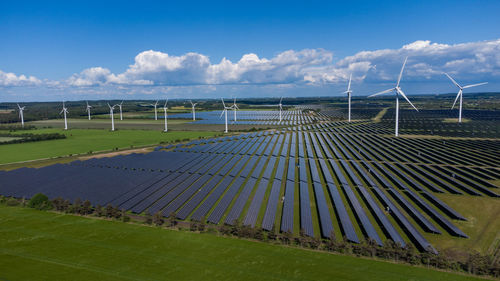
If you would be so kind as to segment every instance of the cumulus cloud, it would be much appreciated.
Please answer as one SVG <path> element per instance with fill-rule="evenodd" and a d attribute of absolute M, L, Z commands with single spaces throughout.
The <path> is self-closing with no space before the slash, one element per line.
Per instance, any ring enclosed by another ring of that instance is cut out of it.
<path fill-rule="evenodd" d="M 142 52 L 135 57 L 135 61 L 125 72 L 118 74 L 111 73 L 108 69 L 97 67 L 86 69 L 68 79 L 68 84 L 75 86 L 94 86 L 106 84 L 151 85 L 195 85 L 218 84 L 265 84 L 300 83 L 309 81 L 306 77 L 319 75 L 319 68 L 331 66 L 333 54 L 323 49 L 306 49 L 299 51 L 285 51 L 270 59 L 264 58 L 259 58 L 257 54 L 244 54 L 240 60 L 234 63 L 224 57 L 218 64 L 212 64 L 207 56 L 196 53 L 190 53 L 180 56 L 175 56 L 152 50 Z"/>
<path fill-rule="evenodd" d="M 37 78 L 33 76 L 17 75 L 13 73 L 10 73 L 4 72 L 0 70 L 0 86 L 30 86 L 39 85 L 43 82 Z"/>
<path fill-rule="evenodd" d="M 43 85 L 48 87 L 59 88 L 70 86 L 76 88 L 100 87 L 104 89 L 110 87 L 114 88 L 140 86 L 173 87 L 186 87 L 216 85 L 293 85 L 298 86 L 334 84 L 344 84 L 351 73 L 355 81 L 370 84 L 391 82 L 395 80 L 405 56 L 409 57 L 403 81 L 438 81 L 447 80 L 441 73 L 446 72 L 453 74 L 457 78 L 469 79 L 483 78 L 499 82 L 500 75 L 500 39 L 495 40 L 455 44 L 443 44 L 422 40 L 407 44 L 397 49 L 385 49 L 359 52 L 354 55 L 336 59 L 331 51 L 320 49 L 288 50 L 269 58 L 260 57 L 253 53 L 245 54 L 238 60 L 233 62 L 225 57 L 214 64 L 207 55 L 192 52 L 177 56 L 151 50 L 139 53 L 132 64 L 122 73 L 113 73 L 105 67 L 92 67 L 75 74 L 63 81 L 43 81 L 31 76 L 17 75 L 0 71 L 0 86 L 14 86 Z"/>
<path fill-rule="evenodd" d="M 142 52 L 137 55 L 133 64 L 123 73 L 113 74 L 107 69 L 100 67 L 89 68 L 69 78 L 68 84 L 74 86 L 123 85 L 152 85 L 161 86 L 247 84 L 309 84 L 344 83 L 351 73 L 357 81 L 367 81 L 371 83 L 385 82 L 394 80 L 405 57 L 410 56 L 404 78 L 408 80 L 431 80 L 445 72 L 463 75 L 479 75 L 500 76 L 500 40 L 494 40 L 450 45 L 421 40 L 405 45 L 398 49 L 386 49 L 370 51 L 362 51 L 334 62 L 333 52 L 322 49 L 306 49 L 299 51 L 289 50 L 270 58 L 262 58 L 253 53 L 243 55 L 237 62 L 224 58 L 218 63 L 212 63 L 208 56 L 192 52 L 181 56 L 175 56 L 152 50 Z"/>
<path fill-rule="evenodd" d="M 399 49 L 388 49 L 372 51 L 364 51 L 345 58 L 336 63 L 336 68 L 345 68 L 351 66 L 356 63 L 364 63 L 370 66 L 366 73 L 366 78 L 371 82 L 375 82 L 392 81 L 396 77 L 404 57 L 408 56 L 409 58 L 405 74 L 405 78 L 411 80 L 428 80 L 435 79 L 437 75 L 442 75 L 443 72 L 448 72 L 463 77 L 496 77 L 500 76 L 500 39 L 496 40 L 475 42 L 449 45 L 445 44 L 432 43 L 429 41 L 418 41 L 405 45 Z"/>

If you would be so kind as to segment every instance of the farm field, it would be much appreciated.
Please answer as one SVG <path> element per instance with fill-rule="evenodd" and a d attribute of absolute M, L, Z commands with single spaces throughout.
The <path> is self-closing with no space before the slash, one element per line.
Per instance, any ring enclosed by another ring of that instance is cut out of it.
<path fill-rule="evenodd" d="M 113 132 L 95 129 L 91 130 L 81 129 L 73 129 L 66 131 L 59 129 L 39 129 L 27 132 L 40 134 L 45 133 L 61 133 L 67 135 L 66 139 L 53 140 L 27 143 L 0 145 L 0 164 L 10 163 L 55 157 L 67 156 L 71 154 L 84 154 L 90 151 L 96 152 L 99 151 L 118 149 L 158 144 L 161 142 L 167 142 L 185 139 L 196 139 L 199 137 L 208 137 L 216 135 L 216 132 L 204 131 L 197 132 L 187 131 L 172 131 L 165 133 L 160 131 L 142 130 L 120 130 Z M 26 131 L 17 131 L 18 134 L 26 133 Z"/>
<path fill-rule="evenodd" d="M 299 249 L 237 239 L 221 237 L 210 234 L 199 234 L 89 218 L 54 213 L 24 208 L 0 206 L 0 280 L 32 280 L 33 276 L 45 280 L 202 280 L 355 280 L 366 279 L 369 275 L 371 280 L 437 280 L 442 281 L 481 280 L 470 276 L 437 271 L 424 268 Z"/>
<path fill-rule="evenodd" d="M 162 131 L 164 128 L 164 120 L 160 119 L 158 120 L 138 118 L 136 119 L 127 119 L 120 121 L 115 119 L 115 127 L 119 130 L 151 130 Z M 223 124 L 206 124 L 190 123 L 193 121 L 189 119 L 172 119 L 174 118 L 168 120 L 168 129 L 174 131 L 222 131 L 224 126 Z M 111 126 L 109 118 L 107 119 L 93 119 L 90 121 L 83 119 L 68 119 L 70 129 L 100 129 L 109 130 Z M 52 119 L 50 120 L 44 120 L 28 122 L 27 125 L 32 125 L 38 128 L 64 128 L 64 121 L 60 119 Z M 268 128 L 275 128 L 279 126 L 269 124 L 240 124 L 236 125 L 232 125 L 230 130 L 249 130 L 255 128 L 263 129 Z"/>

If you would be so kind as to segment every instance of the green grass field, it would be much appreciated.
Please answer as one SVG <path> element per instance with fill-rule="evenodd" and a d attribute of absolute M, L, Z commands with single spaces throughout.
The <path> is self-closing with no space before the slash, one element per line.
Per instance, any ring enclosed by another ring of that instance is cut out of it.
<path fill-rule="evenodd" d="M 493 253 L 500 240 L 500 205 L 498 199 L 484 196 L 460 196 L 449 194 L 434 194 L 448 204 L 449 206 L 458 211 L 468 219 L 467 221 L 461 221 L 455 220 L 452 222 L 469 236 L 469 239 L 455 237 L 447 235 L 433 235 L 428 233 L 424 233 L 431 243 L 435 245 L 440 249 L 458 249 L 475 250 L 484 254 Z"/>
<path fill-rule="evenodd" d="M 128 148 L 132 145 L 135 147 L 140 146 L 153 145 L 162 142 L 167 142 L 185 138 L 194 139 L 200 136 L 204 137 L 215 136 L 217 132 L 203 131 L 196 132 L 192 131 L 172 131 L 165 133 L 160 131 L 142 130 L 120 130 L 113 132 L 106 130 L 97 130 L 73 129 L 66 131 L 59 129 L 40 129 L 28 132 L 33 133 L 64 133 L 67 137 L 66 139 L 52 140 L 18 144 L 12 144 L 0 145 L 0 164 L 2 164 L 61 156 L 66 156 L 70 154 L 82 154 L 91 151 L 95 152 L 98 151 L 111 150 L 115 148 Z M 23 130 L 16 133 L 25 133 Z"/>
<path fill-rule="evenodd" d="M 0 276 L 0 280 L 181 280 L 385 280 L 479 280 L 469 276 L 386 262 L 305 250 L 238 239 L 220 237 L 210 234 L 201 234 L 136 225 L 41 211 L 25 208 L 0 206 Z"/>

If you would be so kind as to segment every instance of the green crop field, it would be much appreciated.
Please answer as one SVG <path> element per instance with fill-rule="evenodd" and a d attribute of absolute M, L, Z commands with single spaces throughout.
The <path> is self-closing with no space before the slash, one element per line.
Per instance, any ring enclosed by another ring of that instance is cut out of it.
<path fill-rule="evenodd" d="M 185 139 L 194 139 L 200 137 L 207 137 L 216 135 L 216 132 L 204 131 L 197 132 L 191 131 L 172 131 L 165 133 L 160 131 L 142 130 L 120 130 L 112 132 L 107 130 L 101 130 L 73 129 L 66 131 L 59 129 L 40 129 L 27 132 L 32 133 L 62 133 L 66 135 L 66 139 L 53 140 L 16 144 L 10 144 L 0 145 L 0 164 L 2 164 L 40 159 L 86 153 L 90 151 L 94 152 L 98 151 L 111 150 L 115 148 L 128 148 L 133 145 L 134 147 L 158 144 L 161 142 L 166 142 Z M 19 131 L 16 133 L 27 133 L 24 131 Z"/>
<path fill-rule="evenodd" d="M 283 246 L 222 237 L 211 234 L 200 234 L 82 217 L 35 210 L 26 208 L 0 206 L 0 280 L 186 280 L 385 280 L 480 280 L 473 277 L 399 264 L 292 248 Z"/>

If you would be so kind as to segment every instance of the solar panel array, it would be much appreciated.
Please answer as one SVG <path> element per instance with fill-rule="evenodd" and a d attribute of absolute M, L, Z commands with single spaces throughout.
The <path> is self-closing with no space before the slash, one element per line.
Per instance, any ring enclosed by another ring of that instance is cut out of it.
<path fill-rule="evenodd" d="M 197 140 L 181 145 L 158 146 L 152 153 L 123 155 L 110 158 L 99 158 L 39 168 L 24 168 L 0 173 L 0 195 L 29 198 L 40 191 L 51 198 L 62 197 L 71 200 L 89 200 L 95 205 L 111 204 L 136 213 L 161 213 L 167 217 L 174 214 L 178 219 L 204 221 L 215 224 L 242 224 L 260 228 L 297 234 L 301 232 L 308 236 L 345 238 L 355 244 L 369 238 L 381 246 L 387 238 L 404 246 L 411 242 L 421 250 L 436 251 L 422 234 L 447 235 L 466 238 L 466 234 L 453 222 L 467 219 L 438 198 L 435 194 L 448 193 L 457 196 L 480 196 L 499 197 L 498 187 L 490 182 L 500 178 L 500 142 L 493 140 L 449 140 L 406 138 L 395 138 L 366 127 L 363 122 L 326 122 L 317 124 L 291 127 L 280 131 L 264 131 L 220 138 Z"/>
<path fill-rule="evenodd" d="M 262 111 L 263 110 L 255 111 L 250 111 L 238 110 L 236 114 L 236 121 L 234 121 L 234 111 L 228 111 L 228 120 L 231 124 L 250 125 L 280 125 L 291 126 L 309 124 L 320 121 L 324 121 L 328 120 L 328 116 L 318 115 L 313 115 L 304 113 L 300 110 L 286 110 L 282 111 L 282 121 L 280 122 L 278 110 Z M 221 111 L 201 111 L 196 113 L 197 120 L 192 122 L 195 124 L 224 124 L 225 122 L 224 118 L 220 115 Z M 169 118 L 179 119 L 188 119 L 192 118 L 192 113 L 181 113 L 169 115 Z"/>

